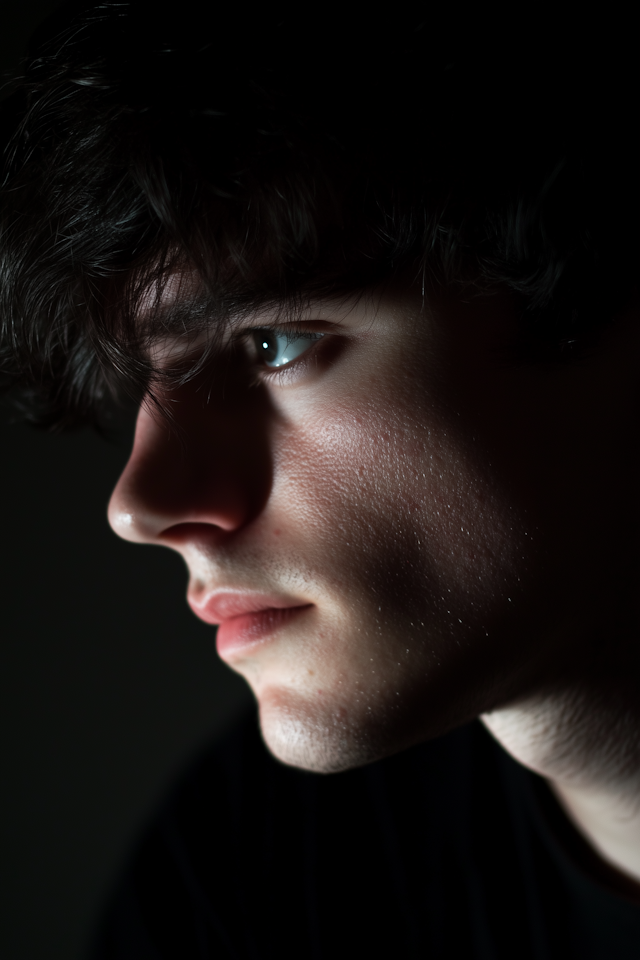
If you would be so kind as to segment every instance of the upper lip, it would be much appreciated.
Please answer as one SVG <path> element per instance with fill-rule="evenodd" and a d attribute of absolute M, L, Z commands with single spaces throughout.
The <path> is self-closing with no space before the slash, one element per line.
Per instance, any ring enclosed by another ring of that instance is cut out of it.
<path fill-rule="evenodd" d="M 227 620 L 246 614 L 271 609 L 283 609 L 308 605 L 292 598 L 285 598 L 275 595 L 235 591 L 217 591 L 206 593 L 203 597 L 188 596 L 189 604 L 196 615 L 210 624 L 218 625 Z"/>

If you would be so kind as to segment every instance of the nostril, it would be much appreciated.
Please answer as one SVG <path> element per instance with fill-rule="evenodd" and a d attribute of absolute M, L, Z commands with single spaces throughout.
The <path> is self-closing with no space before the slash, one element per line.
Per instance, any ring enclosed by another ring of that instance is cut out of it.
<path fill-rule="evenodd" d="M 135 543 L 151 543 L 178 548 L 182 545 L 195 539 L 206 540 L 241 529 L 251 516 L 250 497 L 240 491 L 238 484 L 203 482 L 199 479 L 186 477 L 182 482 L 166 486 L 157 484 L 148 472 L 131 470 L 124 473 L 113 492 L 107 512 L 109 524 L 119 537 Z"/>
<path fill-rule="evenodd" d="M 171 526 L 164 530 L 157 538 L 158 543 L 178 549 L 186 545 L 202 544 L 203 546 L 214 541 L 220 544 L 220 538 L 226 533 L 230 533 L 236 530 L 236 526 L 230 524 L 226 527 L 223 523 L 200 522 L 182 522 Z"/>

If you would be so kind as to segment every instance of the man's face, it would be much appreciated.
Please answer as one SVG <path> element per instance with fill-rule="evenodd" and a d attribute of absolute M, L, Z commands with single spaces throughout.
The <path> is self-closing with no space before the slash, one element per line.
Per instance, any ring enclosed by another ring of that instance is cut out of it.
<path fill-rule="evenodd" d="M 269 315 L 256 315 L 246 326 L 265 329 L 215 360 L 206 375 L 164 396 L 181 434 L 143 407 L 139 413 L 133 451 L 112 498 L 108 512 L 113 529 L 126 539 L 169 546 L 182 554 L 190 572 L 188 601 L 202 619 L 220 624 L 217 647 L 223 659 L 248 681 L 258 701 L 263 738 L 274 755 L 286 763 L 326 773 L 360 765 L 437 735 L 553 682 L 562 672 L 578 669 L 584 648 L 607 615 L 613 594 L 631 567 L 635 542 L 635 394 L 629 338 L 612 336 L 597 354 L 570 366 L 520 363 L 511 348 L 516 329 L 515 305 L 505 293 L 465 301 L 432 290 L 425 300 L 411 291 L 358 302 L 314 304 L 294 331 L 269 331 Z"/>

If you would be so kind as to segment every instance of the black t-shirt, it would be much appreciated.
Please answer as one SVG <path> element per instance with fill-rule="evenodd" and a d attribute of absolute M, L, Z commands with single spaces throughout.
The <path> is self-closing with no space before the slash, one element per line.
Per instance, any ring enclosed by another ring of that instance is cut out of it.
<path fill-rule="evenodd" d="M 311 774 L 275 761 L 261 740 L 257 715 L 253 710 L 189 770 L 139 841 L 100 926 L 92 959 L 134 960 L 232 958 L 309 960 L 374 957 L 482 960 L 592 960 L 640 959 L 640 906 L 602 885 L 580 866 L 580 842 L 542 779 L 512 760 L 478 722 L 368 766 L 337 774 Z"/>

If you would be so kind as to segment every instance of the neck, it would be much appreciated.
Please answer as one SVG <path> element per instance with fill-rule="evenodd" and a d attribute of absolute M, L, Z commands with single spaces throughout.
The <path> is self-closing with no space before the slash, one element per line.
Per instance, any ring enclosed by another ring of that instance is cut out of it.
<path fill-rule="evenodd" d="M 583 859 L 583 866 L 601 882 L 622 895 L 640 904 L 640 806 L 637 802 L 629 804 L 626 798 L 602 791 L 579 789 L 563 783 L 548 781 L 549 786 L 559 805 L 582 838 L 587 842 L 595 857 Z"/>
<path fill-rule="evenodd" d="M 563 812 L 590 848 L 592 853 L 590 873 L 613 890 L 640 902 L 640 697 L 635 672 L 624 679 L 601 684 L 598 697 L 588 683 L 579 691 L 558 689 L 556 693 L 535 697 L 482 716 L 482 722 L 503 747 L 518 761 L 544 778 Z"/>
<path fill-rule="evenodd" d="M 526 693 L 481 716 L 482 722 L 509 754 L 545 779 L 562 812 L 591 850 L 591 856 L 582 857 L 583 865 L 591 863 L 599 881 L 640 902 L 640 630 L 634 602 L 609 604 L 605 617 L 574 631 L 574 643 L 565 645 L 567 653 L 561 663 L 557 657 L 545 677 L 543 670 Z M 633 589 L 627 593 L 627 602 L 638 593 Z"/>

